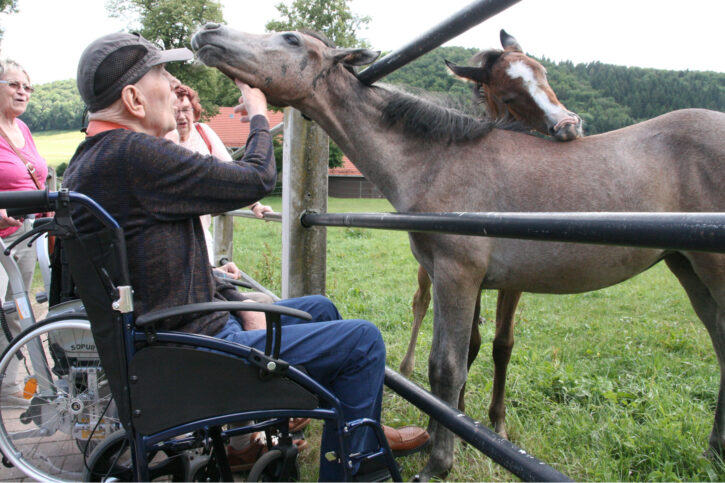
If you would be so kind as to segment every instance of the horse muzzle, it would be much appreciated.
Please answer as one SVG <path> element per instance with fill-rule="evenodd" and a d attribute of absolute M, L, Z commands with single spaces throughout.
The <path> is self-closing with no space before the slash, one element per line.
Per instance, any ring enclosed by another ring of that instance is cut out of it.
<path fill-rule="evenodd" d="M 549 129 L 549 134 L 559 141 L 570 141 L 584 136 L 583 135 L 582 120 L 576 115 L 571 115 L 558 121 L 556 125 Z"/>

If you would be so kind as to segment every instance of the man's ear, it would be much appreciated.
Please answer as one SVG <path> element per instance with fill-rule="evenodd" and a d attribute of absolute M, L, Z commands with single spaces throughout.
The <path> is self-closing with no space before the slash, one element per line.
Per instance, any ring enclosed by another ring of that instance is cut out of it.
<path fill-rule="evenodd" d="M 134 85 L 126 85 L 121 92 L 121 99 L 123 104 L 129 115 L 141 119 L 145 118 L 146 115 L 144 101 L 143 103 L 144 97 L 140 90 Z"/>

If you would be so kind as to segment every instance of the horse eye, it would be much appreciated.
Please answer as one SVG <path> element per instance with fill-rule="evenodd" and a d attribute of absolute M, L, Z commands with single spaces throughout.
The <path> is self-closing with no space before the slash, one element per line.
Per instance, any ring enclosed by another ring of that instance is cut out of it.
<path fill-rule="evenodd" d="M 501 101 L 505 104 L 510 104 L 514 102 L 514 98 L 506 98 Z"/>
<path fill-rule="evenodd" d="M 289 44 L 294 46 L 298 46 L 300 45 L 300 41 L 298 37 L 296 35 L 292 34 L 285 34 L 284 36 L 284 40 Z"/>

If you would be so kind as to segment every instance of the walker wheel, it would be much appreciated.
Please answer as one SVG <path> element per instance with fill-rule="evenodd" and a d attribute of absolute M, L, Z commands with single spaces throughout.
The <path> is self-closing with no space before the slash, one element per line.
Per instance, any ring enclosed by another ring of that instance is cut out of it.
<path fill-rule="evenodd" d="M 273 448 L 262 456 L 254 465 L 250 471 L 246 479 L 247 482 L 286 481 L 298 481 L 299 477 L 299 465 L 297 459 L 297 448 L 294 446 L 292 454 L 285 458 L 285 454 L 280 448 Z"/>

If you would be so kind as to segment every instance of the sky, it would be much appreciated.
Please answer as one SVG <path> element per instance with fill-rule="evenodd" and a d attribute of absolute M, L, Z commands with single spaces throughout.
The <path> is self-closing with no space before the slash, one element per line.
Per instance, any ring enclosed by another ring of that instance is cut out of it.
<path fill-rule="evenodd" d="M 680 70 L 704 70 L 725 73 L 725 30 L 722 25 L 725 18 L 725 0 L 690 0 L 684 3 L 671 0 L 522 0 L 515 5 L 444 44 L 482 49 L 500 47 L 498 31 L 503 28 L 517 39 L 527 53 L 557 61 L 571 60 L 575 63 L 598 61 L 610 64 Z M 125 22 L 107 17 L 104 0 L 18 0 L 19 13 L 0 16 L 0 24 L 5 30 L 0 55 L 14 59 L 24 66 L 35 84 L 75 78 L 78 60 L 86 45 L 104 34 L 125 29 Z M 373 49 L 386 51 L 399 49 L 467 6 L 477 2 L 473 0 L 446 0 L 437 4 L 418 0 L 348 0 L 354 14 L 372 17 L 366 29 L 358 32 L 358 37 L 367 39 Z M 235 29 L 263 34 L 265 23 L 279 17 L 275 5 L 282 0 L 222 0 L 226 23 Z"/>

